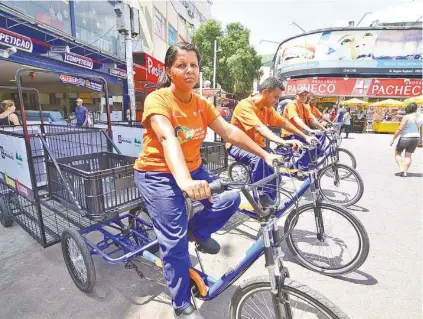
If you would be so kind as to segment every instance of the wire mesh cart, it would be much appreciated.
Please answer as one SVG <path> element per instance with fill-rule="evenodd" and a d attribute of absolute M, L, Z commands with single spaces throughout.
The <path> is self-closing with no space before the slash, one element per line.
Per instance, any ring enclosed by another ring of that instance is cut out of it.
<path fill-rule="evenodd" d="M 133 257 L 140 255 L 154 262 L 158 260 L 154 254 L 159 248 L 154 232 L 152 223 L 142 204 L 137 188 L 134 183 L 134 157 L 122 152 L 113 134 L 128 134 L 123 129 L 114 131 L 110 119 L 110 110 L 107 104 L 108 121 L 103 128 L 89 127 L 77 127 L 69 125 L 54 125 L 43 123 L 31 126 L 26 123 L 24 106 L 22 109 L 23 127 L 0 127 L 0 158 L 2 166 L 0 170 L 0 219 L 3 226 L 10 227 L 15 221 L 44 247 L 61 242 L 63 256 L 69 272 L 77 287 L 83 291 L 88 292 L 92 290 L 95 282 L 95 271 L 92 256 L 98 255 L 110 263 L 129 263 Z M 201 155 L 204 163 L 209 170 L 217 174 L 226 170 L 228 165 L 228 157 L 223 143 L 205 142 L 201 148 Z M 16 75 L 19 96 L 22 100 L 22 89 L 20 81 L 20 72 L 30 72 L 55 73 L 50 71 L 26 69 L 20 69 Z M 141 134 L 140 127 L 131 124 L 130 128 L 136 130 Z M 107 100 L 107 83 L 103 80 Z M 118 123 L 126 130 L 125 123 Z M 127 139 L 124 135 L 121 139 Z"/>

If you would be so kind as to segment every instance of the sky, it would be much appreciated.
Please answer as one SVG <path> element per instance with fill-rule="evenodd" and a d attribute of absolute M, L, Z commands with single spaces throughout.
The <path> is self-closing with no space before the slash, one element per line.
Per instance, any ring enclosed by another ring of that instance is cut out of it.
<path fill-rule="evenodd" d="M 266 42 L 259 43 L 262 40 L 266 40 L 278 42 L 303 32 L 298 28 L 290 23 L 294 21 L 300 26 L 307 31 L 328 27 L 339 26 L 347 26 L 349 21 L 354 20 L 356 25 L 366 12 L 375 12 L 389 8 L 403 5 L 413 0 L 275 0 L 271 1 L 267 0 L 214 0 L 211 11 L 212 18 L 218 20 L 224 25 L 233 22 L 239 22 L 251 30 L 250 41 L 257 50 L 259 54 L 272 54 L 276 51 L 278 44 Z"/>

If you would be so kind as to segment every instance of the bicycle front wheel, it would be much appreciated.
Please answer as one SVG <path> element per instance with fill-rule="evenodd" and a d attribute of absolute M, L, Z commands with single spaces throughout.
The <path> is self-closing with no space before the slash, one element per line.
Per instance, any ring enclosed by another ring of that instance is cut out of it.
<path fill-rule="evenodd" d="M 364 191 L 364 183 L 359 173 L 354 169 L 346 165 L 339 163 L 326 166 L 319 170 L 318 175 L 318 187 L 322 195 L 327 201 L 347 207 L 355 204 L 362 198 Z"/>
<path fill-rule="evenodd" d="M 239 287 L 232 297 L 230 305 L 230 318 L 234 319 L 249 318 L 253 319 L 257 318 L 264 319 L 318 318 L 319 319 L 327 318 L 334 319 L 347 319 L 348 317 L 335 305 L 325 297 L 308 287 L 288 278 L 284 279 L 284 286 L 281 287 L 279 293 L 284 296 L 284 300 L 289 302 L 278 305 L 281 310 L 282 316 L 278 318 L 276 317 L 273 304 L 273 299 L 270 291 L 271 287 L 268 277 L 263 276 L 249 279 Z M 289 309 L 289 315 L 284 310 L 284 309 Z"/>
<path fill-rule="evenodd" d="M 287 245 L 291 252 L 302 265 L 311 270 L 330 276 L 336 276 L 349 273 L 358 269 L 365 261 L 369 253 L 369 237 L 363 225 L 357 217 L 344 208 L 339 206 L 327 203 L 321 203 L 318 207 L 314 207 L 313 204 L 307 204 L 298 208 L 298 217 L 295 209 L 290 212 L 285 222 L 284 232 L 289 234 L 286 239 Z M 317 232 L 316 221 L 324 227 L 324 233 Z"/>

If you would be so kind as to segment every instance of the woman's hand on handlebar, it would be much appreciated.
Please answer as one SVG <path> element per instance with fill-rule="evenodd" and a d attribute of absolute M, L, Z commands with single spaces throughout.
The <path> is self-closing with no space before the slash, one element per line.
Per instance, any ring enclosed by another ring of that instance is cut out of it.
<path fill-rule="evenodd" d="M 271 154 L 272 153 L 267 153 L 266 157 L 264 159 L 267 165 L 270 165 L 268 166 L 273 167 L 274 162 L 282 162 L 283 158 L 281 155 Z"/>
<path fill-rule="evenodd" d="M 190 179 L 185 181 L 179 185 L 179 186 L 184 193 L 192 200 L 197 200 L 195 201 L 202 200 L 208 198 L 213 203 L 213 199 L 209 185 L 206 180 L 194 180 Z"/>

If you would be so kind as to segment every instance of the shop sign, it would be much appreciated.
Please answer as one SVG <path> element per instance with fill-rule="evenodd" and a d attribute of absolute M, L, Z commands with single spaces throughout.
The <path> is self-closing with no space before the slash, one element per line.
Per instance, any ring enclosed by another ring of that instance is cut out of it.
<path fill-rule="evenodd" d="M 285 85 L 286 89 L 284 94 L 289 96 L 294 95 L 301 90 L 306 90 L 316 95 L 323 96 L 355 96 L 390 97 L 412 97 L 422 95 L 422 79 L 389 79 L 371 78 L 367 79 L 351 78 L 306 78 L 304 79 L 296 79 L 288 80 Z"/>
<path fill-rule="evenodd" d="M 63 84 L 70 84 L 90 89 L 94 91 L 101 92 L 103 91 L 103 85 L 100 83 L 90 80 L 83 78 L 67 75 L 62 74 L 58 76 L 60 80 Z"/>
<path fill-rule="evenodd" d="M 135 74 L 134 79 L 137 81 L 145 81 L 154 83 L 158 83 L 157 82 L 161 74 L 164 70 L 164 64 L 159 61 L 153 57 L 145 53 L 141 64 L 140 62 L 141 68 L 134 67 Z"/>
<path fill-rule="evenodd" d="M 90 70 L 93 69 L 93 60 L 89 58 L 73 53 L 65 53 L 64 56 L 64 62 L 70 64 L 78 66 L 83 68 L 90 69 Z"/>
<path fill-rule="evenodd" d="M 27 52 L 32 53 L 33 49 L 33 45 L 32 40 L 28 37 L 18 34 L 2 28 L 0 28 L 0 44 L 11 47 L 15 47 L 20 50 L 23 51 Z"/>
<path fill-rule="evenodd" d="M 70 53 L 70 51 L 69 46 L 51 46 L 50 48 L 50 52 L 53 53 Z"/>
<path fill-rule="evenodd" d="M 123 69 L 117 68 L 113 68 L 109 70 L 110 75 L 125 79 L 127 78 L 127 71 Z"/>

